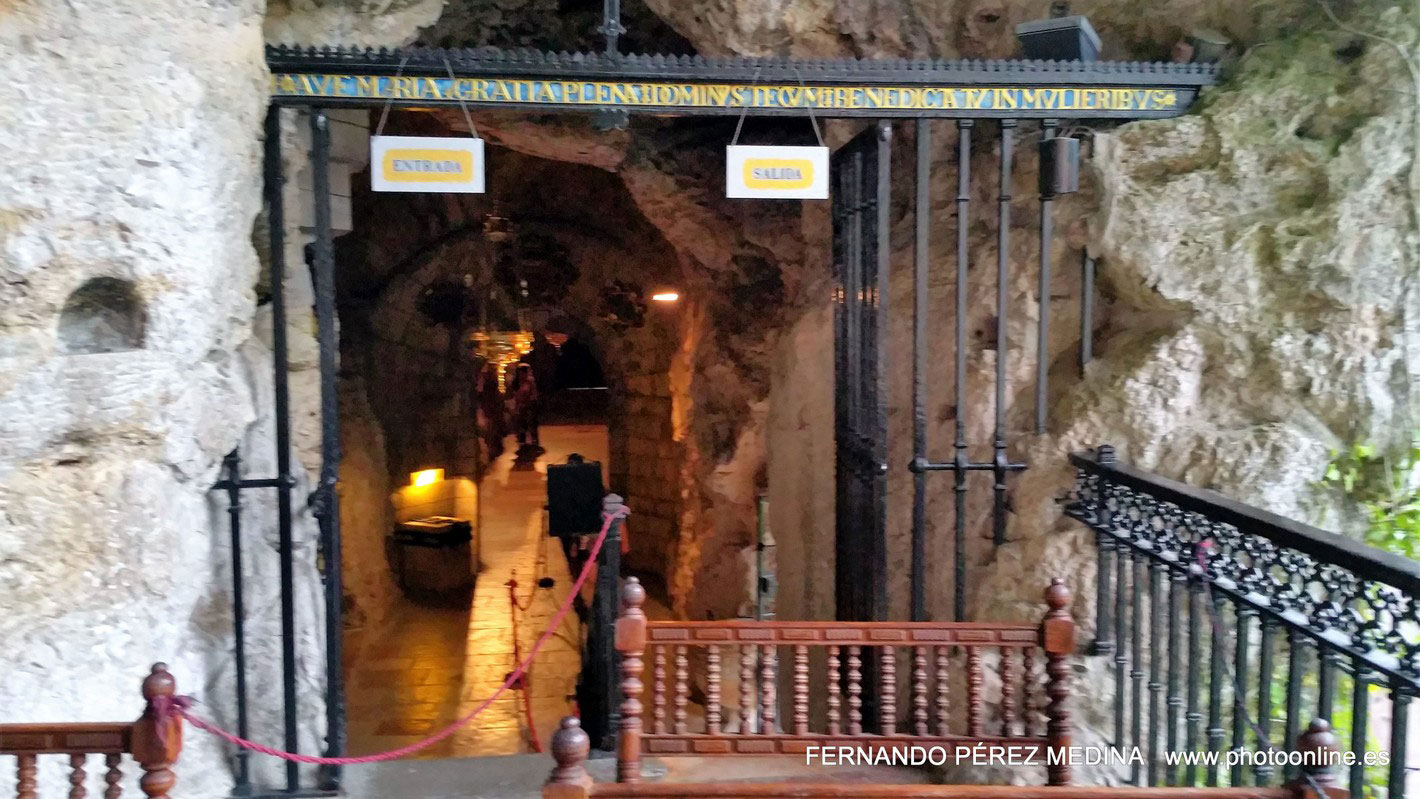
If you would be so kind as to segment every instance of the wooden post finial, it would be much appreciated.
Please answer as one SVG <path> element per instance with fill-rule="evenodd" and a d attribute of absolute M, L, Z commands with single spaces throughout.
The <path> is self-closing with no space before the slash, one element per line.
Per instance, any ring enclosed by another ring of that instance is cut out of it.
<path fill-rule="evenodd" d="M 579 719 L 573 716 L 563 717 L 551 740 L 551 751 L 556 764 L 543 791 L 543 799 L 585 799 L 590 793 L 592 781 L 585 768 L 584 764 L 590 752 L 591 743 L 588 735 L 581 727 Z"/>
<path fill-rule="evenodd" d="M 1316 718 L 1311 721 L 1307 728 L 1299 737 L 1296 743 L 1296 751 L 1303 755 L 1299 775 L 1290 785 L 1297 796 L 1319 799 L 1345 797 L 1348 793 L 1339 787 L 1339 782 L 1334 766 L 1339 760 L 1339 741 L 1327 719 Z M 1318 788 L 1325 795 L 1318 798 Z"/>
<path fill-rule="evenodd" d="M 174 706 L 177 701 L 175 680 L 163 662 L 153 664 L 148 676 L 142 682 L 142 693 L 146 702 L 143 714 L 133 727 L 132 754 L 144 772 L 140 780 L 140 788 L 149 799 L 166 799 L 176 782 L 176 777 L 172 769 L 178 758 L 182 747 L 183 719 Z"/>
<path fill-rule="evenodd" d="M 618 730 L 617 762 L 618 782 L 639 782 L 641 774 L 640 741 L 643 725 L 642 715 L 644 709 L 640 700 L 644 687 L 640 679 L 644 666 L 643 658 L 646 646 L 648 622 L 642 607 L 647 595 L 636 577 L 627 577 L 621 591 L 621 613 L 616 623 L 615 638 L 616 651 L 621 655 L 620 667 L 622 679 L 618 686 L 622 697 Z"/>
<path fill-rule="evenodd" d="M 1046 654 L 1047 744 L 1058 753 L 1053 762 L 1047 765 L 1049 785 L 1064 785 L 1070 783 L 1070 767 L 1064 755 L 1070 745 L 1072 728 L 1067 702 L 1070 692 L 1069 681 L 1071 674 L 1070 659 L 1075 650 L 1074 623 L 1068 609 L 1072 596 L 1063 578 L 1055 577 L 1045 591 L 1044 598 L 1049 609 L 1041 624 L 1041 644 Z"/>

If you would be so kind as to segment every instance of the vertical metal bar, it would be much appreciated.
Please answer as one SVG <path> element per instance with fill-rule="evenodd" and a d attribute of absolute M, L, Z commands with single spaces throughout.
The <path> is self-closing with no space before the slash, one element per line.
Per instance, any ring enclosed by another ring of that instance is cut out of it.
<path fill-rule="evenodd" d="M 923 468 L 927 460 L 926 385 L 927 358 L 926 349 L 926 322 L 928 311 L 928 280 L 930 233 L 930 199 L 931 133 L 929 119 L 921 118 L 916 121 L 916 174 L 914 264 L 913 391 L 913 443 L 914 461 L 911 581 L 911 621 L 926 621 L 925 600 L 926 472 Z"/>
<path fill-rule="evenodd" d="M 1197 752 L 1203 718 L 1200 709 L 1201 674 L 1199 666 L 1202 659 L 1200 621 L 1203 614 L 1204 597 L 1201 582 L 1190 580 L 1188 584 L 1188 634 L 1187 687 L 1185 725 L 1185 751 Z M 1192 787 L 1197 784 L 1197 762 L 1190 762 L 1185 769 L 1185 786 Z"/>
<path fill-rule="evenodd" d="M 1096 635 L 1092 648 L 1092 654 L 1102 656 L 1110 655 L 1114 649 L 1114 643 L 1112 637 L 1111 608 L 1110 596 L 1115 544 L 1112 536 L 1106 533 L 1097 531 L 1097 559 Z"/>
<path fill-rule="evenodd" d="M 996 323 L 995 418 L 993 442 L 994 456 L 993 464 L 994 488 L 993 521 L 993 542 L 997 547 L 1005 542 L 1006 517 L 1006 479 L 1008 463 L 1005 436 L 1006 366 L 1008 347 L 1008 305 L 1009 233 L 1011 213 L 1011 178 L 1015 120 L 1001 120 L 1000 141 L 1000 184 L 998 220 L 997 318 Z"/>
<path fill-rule="evenodd" d="M 887 620 L 887 554 L 886 550 L 887 480 L 887 411 L 888 376 L 885 346 L 890 288 L 891 214 L 891 158 L 892 124 L 880 121 L 877 126 L 877 162 L 873 248 L 875 284 L 873 290 L 872 327 L 873 403 L 871 409 L 874 421 L 871 427 L 873 467 L 872 533 L 873 537 L 872 586 L 873 591 L 871 620 L 882 621 Z"/>
<path fill-rule="evenodd" d="M 970 172 L 973 120 L 959 120 L 957 124 L 958 133 L 956 214 L 957 218 L 956 245 L 955 327 L 954 422 L 954 620 L 965 620 L 966 560 L 966 486 L 968 455 L 965 430 L 967 285 L 969 253 Z"/>
<path fill-rule="evenodd" d="M 1260 621 L 1259 660 L 1259 690 L 1257 702 L 1258 712 L 1256 723 L 1258 727 L 1257 733 L 1261 739 L 1256 743 L 1260 751 L 1269 746 L 1271 734 L 1272 709 L 1272 681 L 1274 670 L 1273 652 L 1275 635 L 1278 624 L 1277 620 L 1269 614 L 1263 614 Z M 1275 769 L 1261 757 L 1254 768 L 1254 781 L 1257 786 L 1262 787 L 1270 783 Z"/>
<path fill-rule="evenodd" d="M 1125 685 L 1126 666 L 1128 662 L 1126 625 L 1128 621 L 1127 593 L 1127 579 L 1134 554 L 1125 541 L 1118 541 L 1116 559 L 1117 565 L 1115 604 L 1116 646 L 1114 657 L 1115 675 L 1115 728 L 1114 745 L 1121 748 L 1125 746 L 1125 732 L 1127 697 Z"/>
<path fill-rule="evenodd" d="M 327 111 L 315 108 L 310 117 L 312 143 L 311 160 L 315 209 L 314 286 L 320 373 L 322 464 L 314 505 L 321 533 L 326 630 L 326 716 L 327 726 L 326 757 L 338 757 L 344 754 L 345 725 L 342 652 L 342 634 L 341 545 L 337 486 L 340 460 L 338 386 L 338 350 L 329 171 L 330 133 Z M 324 789 L 333 790 L 339 787 L 341 773 L 339 765 L 322 767 L 320 783 Z"/>
<path fill-rule="evenodd" d="M 1330 721 L 1332 717 L 1334 701 L 1336 690 L 1336 672 L 1338 664 L 1338 655 L 1332 648 L 1322 643 L 1319 650 L 1319 667 L 1318 706 L 1317 717 Z"/>
<path fill-rule="evenodd" d="M 1300 708 L 1305 651 L 1307 642 L 1294 628 L 1289 627 L 1287 633 L 1287 642 L 1289 650 L 1286 704 L 1286 723 L 1283 746 L 1289 749 L 1295 745 L 1301 725 Z M 1297 768 L 1289 767 L 1286 772 L 1291 776 L 1296 776 Z"/>
<path fill-rule="evenodd" d="M 1222 698 L 1226 644 L 1226 631 L 1222 621 L 1222 595 L 1210 593 L 1207 600 L 1210 623 L 1209 639 L 1211 652 L 1210 658 L 1208 727 L 1206 734 L 1209 752 L 1221 753 L 1225 732 L 1222 721 Z M 1216 757 L 1207 767 L 1207 783 L 1209 787 L 1217 787 L 1219 777 L 1219 767 Z"/>
<path fill-rule="evenodd" d="M 1165 566 L 1162 562 L 1151 562 L 1149 585 L 1150 612 L 1149 680 L 1148 684 L 1149 698 L 1148 765 L 1147 784 L 1155 787 L 1158 783 L 1160 728 L 1160 703 L 1163 689 L 1161 667 L 1163 656 L 1161 634 L 1165 616 L 1163 603 L 1162 588 Z"/>
<path fill-rule="evenodd" d="M 231 546 L 232 598 L 237 735 L 249 739 L 248 692 L 246 677 L 244 595 L 242 553 L 240 484 L 241 480 L 240 451 L 235 449 L 224 458 L 229 505 L 228 509 Z M 250 786 L 249 750 L 238 748 L 236 756 L 235 794 L 240 795 L 247 792 Z"/>
<path fill-rule="evenodd" d="M 1092 340 L 1095 293 L 1096 262 L 1085 250 L 1082 254 L 1081 322 L 1080 361 L 1079 365 L 1080 375 L 1084 375 L 1086 365 L 1092 360 L 1093 354 Z"/>
<path fill-rule="evenodd" d="M 619 35 L 627 31 L 621 23 L 620 0 L 604 0 L 604 16 L 601 31 L 604 35 L 606 40 L 606 55 L 611 56 L 619 55 L 618 39 Z"/>
<path fill-rule="evenodd" d="M 1046 433 L 1049 357 L 1049 322 L 1050 302 L 1053 192 L 1043 191 L 1040 197 L 1040 220 L 1041 238 L 1040 242 L 1039 305 L 1037 340 L 1037 374 L 1035 399 L 1036 403 L 1035 430 L 1038 435 Z M 1054 137 L 1057 120 L 1048 120 L 1043 122 L 1043 139 Z"/>
<path fill-rule="evenodd" d="M 282 687 L 284 719 L 284 749 L 289 752 L 298 752 L 295 643 L 292 515 L 289 400 L 289 364 L 284 289 L 285 279 L 283 177 L 280 162 L 280 108 L 271 105 L 266 120 L 267 158 L 275 158 L 275 164 L 268 164 L 271 244 L 270 259 L 273 331 L 274 387 L 278 513 L 278 548 L 281 597 L 280 603 L 282 636 Z M 294 791 L 300 786 L 297 763 L 287 761 L 285 771 L 287 790 Z"/>
<path fill-rule="evenodd" d="M 1364 662 L 1359 657 L 1352 660 L 1354 677 L 1352 701 L 1353 713 L 1351 736 L 1351 752 L 1361 753 L 1369 751 L 1368 732 L 1369 676 L 1365 669 Z M 1365 764 L 1359 760 L 1350 767 L 1349 786 L 1352 798 L 1361 799 L 1365 785 Z"/>
<path fill-rule="evenodd" d="M 1239 606 L 1236 610 L 1236 642 L 1233 671 L 1234 683 L 1232 718 L 1232 748 L 1240 751 L 1245 747 L 1248 732 L 1247 717 L 1247 699 L 1248 671 L 1250 656 L 1250 624 L 1256 613 L 1247 607 Z M 1230 785 L 1235 788 L 1244 785 L 1244 768 L 1239 762 L 1232 767 L 1230 775 Z"/>
<path fill-rule="evenodd" d="M 1148 581 L 1146 557 L 1141 554 L 1134 559 L 1134 567 L 1131 582 L 1131 600 L 1133 605 L 1131 617 L 1131 710 L 1132 718 L 1131 722 L 1132 746 L 1143 746 L 1142 710 L 1143 706 L 1143 661 L 1142 634 L 1144 607 L 1141 592 Z M 1131 784 L 1142 785 L 1142 764 L 1137 760 L 1131 759 Z"/>
<path fill-rule="evenodd" d="M 1167 659 L 1167 684 L 1165 742 L 1166 751 L 1176 751 L 1179 722 L 1185 705 L 1180 690 L 1179 658 L 1181 630 L 1180 620 L 1183 613 L 1182 605 L 1186 591 L 1186 572 L 1177 569 L 1170 575 Z M 1177 768 L 1169 765 L 1165 774 L 1165 785 L 1172 786 L 1177 783 Z"/>
<path fill-rule="evenodd" d="M 1410 701 L 1413 695 L 1411 690 L 1397 685 L 1392 688 L 1392 717 L 1390 742 L 1391 760 L 1388 778 L 1388 788 L 1387 799 L 1404 799 L 1407 773 L 1408 731 L 1408 713 Z"/>
<path fill-rule="evenodd" d="M 621 520 L 615 518 L 610 525 L 598 557 L 594 603 L 595 623 L 592 642 L 593 660 L 597 664 L 595 685 L 598 695 L 595 702 L 598 719 L 595 727 L 597 748 L 614 752 L 617 742 L 619 716 L 618 685 L 614 632 L 619 601 L 620 550 Z M 621 497 L 609 495 L 605 507 L 609 511 L 620 505 Z"/>

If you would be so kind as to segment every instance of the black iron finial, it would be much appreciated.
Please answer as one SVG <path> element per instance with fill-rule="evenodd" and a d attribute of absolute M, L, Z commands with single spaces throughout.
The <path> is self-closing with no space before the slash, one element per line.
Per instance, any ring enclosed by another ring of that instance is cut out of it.
<path fill-rule="evenodd" d="M 603 24 L 599 30 L 606 38 L 606 56 L 619 56 L 618 40 L 619 36 L 627 31 L 621 22 L 620 0 L 604 0 L 604 13 Z"/>
<path fill-rule="evenodd" d="M 1100 446 L 1097 451 L 1097 462 L 1102 465 L 1113 465 L 1117 463 L 1117 457 L 1115 448 L 1111 445 L 1105 444 Z"/>

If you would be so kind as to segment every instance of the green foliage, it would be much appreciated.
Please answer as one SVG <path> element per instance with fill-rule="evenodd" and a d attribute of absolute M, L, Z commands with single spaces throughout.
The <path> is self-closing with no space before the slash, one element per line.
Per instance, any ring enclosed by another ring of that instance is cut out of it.
<path fill-rule="evenodd" d="M 1321 485 L 1331 490 L 1338 491 L 1360 506 L 1366 516 L 1365 543 L 1412 558 L 1420 559 L 1420 489 L 1417 485 L 1420 469 L 1420 435 L 1409 448 L 1398 454 L 1380 453 L 1373 445 L 1357 444 L 1344 451 L 1334 451 Z"/>

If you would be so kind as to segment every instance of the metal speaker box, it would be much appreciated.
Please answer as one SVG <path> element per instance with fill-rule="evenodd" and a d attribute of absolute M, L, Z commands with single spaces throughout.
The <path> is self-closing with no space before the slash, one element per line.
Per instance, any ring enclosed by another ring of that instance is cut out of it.
<path fill-rule="evenodd" d="M 1101 40 L 1087 19 L 1078 15 L 1027 22 L 1016 27 L 1016 35 L 1021 44 L 1026 58 L 1034 60 L 1047 60 L 1092 62 L 1098 60 L 1101 47 Z"/>
<path fill-rule="evenodd" d="M 550 536 L 565 537 L 595 533 L 601 529 L 601 515 L 604 493 L 601 464 L 597 461 L 575 464 L 547 465 L 547 480 L 548 530 Z"/>
<path fill-rule="evenodd" d="M 1039 147 L 1040 168 L 1039 173 L 1040 195 L 1045 196 L 1053 196 L 1074 193 L 1079 189 L 1079 139 L 1068 137 L 1055 136 L 1041 140 Z"/>

